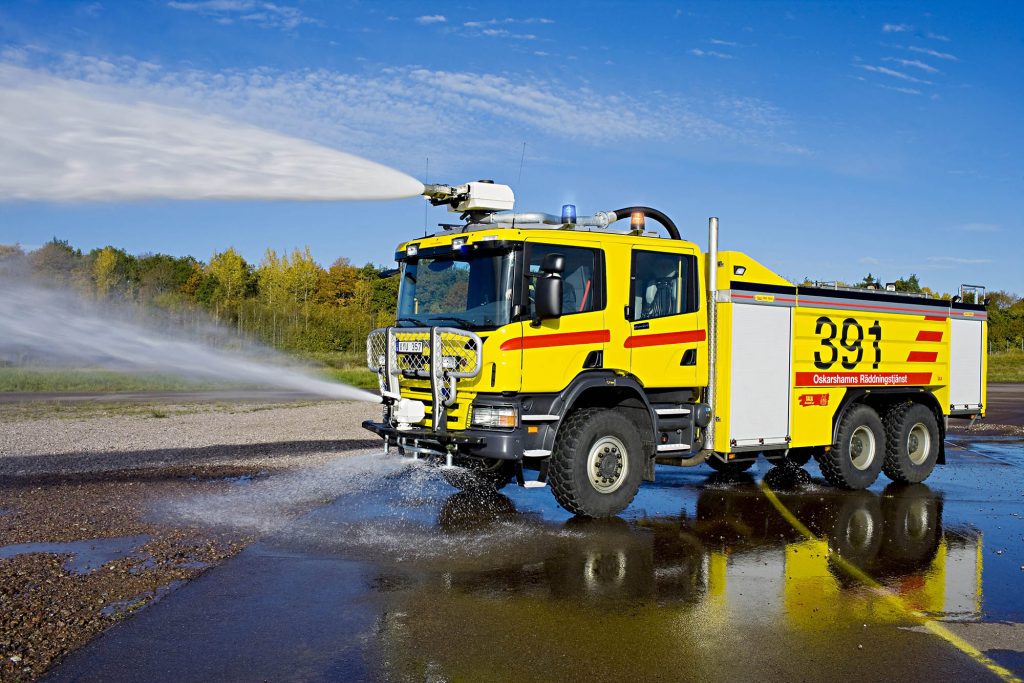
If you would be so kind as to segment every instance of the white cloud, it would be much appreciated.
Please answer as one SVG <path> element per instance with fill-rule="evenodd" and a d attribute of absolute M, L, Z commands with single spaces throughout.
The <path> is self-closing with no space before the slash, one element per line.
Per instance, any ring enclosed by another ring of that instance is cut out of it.
<path fill-rule="evenodd" d="M 420 16 L 415 19 L 416 22 L 425 25 L 447 22 L 447 18 L 443 15 L 437 14 L 435 15 L 426 15 Z"/>
<path fill-rule="evenodd" d="M 914 27 L 904 24 L 897 24 L 885 23 L 882 27 L 882 31 L 888 33 L 897 33 L 910 31 Z"/>
<path fill-rule="evenodd" d="M 932 74 L 936 74 L 941 73 L 938 69 L 926 63 L 916 60 L 910 60 L 891 57 L 884 57 L 882 61 L 887 61 L 900 64 L 902 66 L 916 68 Z"/>
<path fill-rule="evenodd" d="M 934 256 L 932 257 L 927 257 L 926 261 L 936 267 L 940 267 L 952 265 L 978 265 L 989 264 L 993 262 L 991 259 L 979 258 L 971 258 L 948 256 Z"/>
<path fill-rule="evenodd" d="M 0 65 L 0 145 L 5 151 L 0 158 L 0 200 L 101 201 L 163 198 L 184 199 L 290 199 L 313 200 L 364 199 L 416 196 L 423 188 L 416 180 L 384 166 L 318 144 L 216 116 L 140 100 L 135 89 L 67 80 L 13 66 Z"/>
<path fill-rule="evenodd" d="M 881 88 L 905 94 L 916 95 L 921 95 L 923 94 L 920 90 L 912 88 L 895 86 L 891 86 L 882 84 L 878 84 Z"/>
<path fill-rule="evenodd" d="M 520 34 L 511 32 L 505 29 L 487 28 L 480 31 L 480 34 L 487 37 L 494 37 L 507 38 L 521 40 L 536 40 L 537 36 L 533 34 Z"/>
<path fill-rule="evenodd" d="M 1001 230 L 1000 226 L 994 224 L 977 222 L 973 222 L 962 225 L 958 229 L 968 232 L 977 233 L 993 233 L 998 232 Z"/>
<path fill-rule="evenodd" d="M 907 49 L 914 52 L 931 56 L 940 59 L 949 61 L 960 62 L 959 58 L 953 54 L 940 52 L 928 48 L 924 48 L 913 46 L 909 46 Z"/>
<path fill-rule="evenodd" d="M 860 264 L 865 265 L 880 265 L 880 260 L 874 257 L 862 257 L 859 261 Z"/>
<path fill-rule="evenodd" d="M 719 39 L 714 39 L 714 38 L 707 41 L 711 44 L 716 45 L 734 47 L 738 45 L 735 41 L 731 41 Z"/>
<path fill-rule="evenodd" d="M 166 5 L 173 9 L 192 12 L 212 17 L 220 24 L 232 24 L 236 22 L 248 22 L 264 28 L 279 28 L 292 31 L 302 24 L 321 24 L 319 20 L 307 16 L 296 7 L 286 6 L 260 0 L 207 0 L 185 1 L 172 0 Z"/>
<path fill-rule="evenodd" d="M 507 17 L 505 18 L 494 18 L 483 20 L 476 20 L 464 22 L 463 26 L 469 28 L 480 28 L 488 26 L 502 25 L 521 24 L 525 25 L 534 24 L 555 24 L 554 20 L 543 17 L 529 17 L 520 19 L 518 18 Z"/>
<path fill-rule="evenodd" d="M 943 42 L 950 42 L 950 38 L 944 35 L 932 33 L 927 33 L 926 36 L 931 39 L 937 40 Z"/>
<path fill-rule="evenodd" d="M 699 48 L 695 48 L 688 51 L 691 55 L 699 57 L 712 57 L 720 59 L 733 59 L 733 56 L 729 54 L 711 50 L 704 50 Z"/>
<path fill-rule="evenodd" d="M 857 66 L 862 69 L 876 73 L 886 75 L 910 82 L 922 84 L 931 84 L 931 82 L 926 80 L 920 79 L 909 75 L 886 67 L 862 64 Z"/>
<path fill-rule="evenodd" d="M 666 92 L 655 101 L 626 91 L 600 91 L 559 79 L 462 71 L 440 71 L 409 67 L 390 67 L 371 73 L 351 73 L 324 69 L 280 71 L 263 68 L 219 71 L 173 70 L 131 58 L 107 59 L 70 54 L 28 57 L 30 61 L 61 77 L 129 89 L 140 99 L 230 118 L 378 160 L 399 168 L 419 169 L 426 155 L 441 173 L 445 163 L 465 165 L 467 157 L 495 160 L 525 139 L 575 141 L 598 148 L 623 143 L 669 146 L 681 154 L 703 156 L 711 143 L 717 150 L 742 149 L 745 156 L 756 150 L 762 158 L 806 156 L 809 150 L 787 139 L 790 122 L 776 108 L 757 98 L 720 97 L 713 101 Z"/>

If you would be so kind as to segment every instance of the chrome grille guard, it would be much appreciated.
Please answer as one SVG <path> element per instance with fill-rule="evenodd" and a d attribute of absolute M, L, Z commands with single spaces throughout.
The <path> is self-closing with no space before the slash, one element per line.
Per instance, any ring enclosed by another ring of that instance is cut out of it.
<path fill-rule="evenodd" d="M 440 327 L 410 328 L 402 327 L 388 327 L 374 330 L 367 337 L 367 362 L 369 369 L 377 373 L 382 397 L 400 400 L 400 377 L 429 379 L 432 399 L 432 424 L 435 432 L 445 432 L 447 428 L 447 408 L 456 401 L 457 380 L 476 377 L 482 369 L 482 339 L 472 332 L 454 328 Z M 399 344 L 403 344 L 403 351 L 399 353 Z"/>

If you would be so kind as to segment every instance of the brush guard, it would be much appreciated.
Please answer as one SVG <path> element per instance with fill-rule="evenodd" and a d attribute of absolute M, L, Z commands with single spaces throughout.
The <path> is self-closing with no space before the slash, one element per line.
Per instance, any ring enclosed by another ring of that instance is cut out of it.
<path fill-rule="evenodd" d="M 432 408 L 431 422 L 433 433 L 442 434 L 447 433 L 447 408 L 457 401 L 457 380 L 475 378 L 482 369 L 482 339 L 470 331 L 444 327 L 414 328 L 387 327 L 374 330 L 367 337 L 367 361 L 369 369 L 377 373 L 381 393 L 386 403 L 401 400 L 400 383 L 403 377 L 429 380 Z M 400 352 L 400 343 L 404 349 Z"/>

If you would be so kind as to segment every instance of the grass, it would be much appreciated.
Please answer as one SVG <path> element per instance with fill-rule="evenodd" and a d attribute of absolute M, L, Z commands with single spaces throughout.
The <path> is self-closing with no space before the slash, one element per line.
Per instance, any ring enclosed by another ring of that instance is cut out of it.
<path fill-rule="evenodd" d="M 1024 383 L 1024 352 L 1017 350 L 994 353 L 988 356 L 988 379 L 990 383 Z"/>
<path fill-rule="evenodd" d="M 362 351 L 353 352 L 319 353 L 303 355 L 303 357 L 321 366 L 321 372 L 330 380 L 365 389 L 378 389 L 377 375 L 368 369 L 366 363 L 366 353 Z"/>
<path fill-rule="evenodd" d="M 136 374 L 97 369 L 34 367 L 0 367 L 0 391 L 9 392 L 101 392 L 164 391 L 191 391 L 213 388 L 208 385 L 171 376 L 155 374 Z"/>
<path fill-rule="evenodd" d="M 180 404 L 164 402 L 72 401 L 58 399 L 54 401 L 29 401 L 0 406 L 0 424 L 39 419 L 71 419 L 75 420 L 108 417 L 138 417 L 150 419 L 163 419 L 183 415 L 202 413 L 245 413 L 286 408 L 297 408 L 315 405 L 314 401 L 279 403 L 241 404 L 229 402 L 196 402 Z"/>
<path fill-rule="evenodd" d="M 0 367 L 0 392 L 107 393 L 128 392 L 224 390 L 242 388 L 240 384 L 206 382 L 153 373 L 131 373 L 89 368 L 29 367 Z M 366 389 L 374 389 L 378 386 L 376 375 L 367 369 L 364 352 L 305 354 L 299 360 L 305 360 L 318 373 L 328 380 Z"/>

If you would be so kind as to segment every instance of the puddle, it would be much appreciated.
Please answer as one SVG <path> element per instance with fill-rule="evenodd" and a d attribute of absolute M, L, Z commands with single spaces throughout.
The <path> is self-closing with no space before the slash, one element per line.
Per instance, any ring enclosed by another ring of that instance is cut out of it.
<path fill-rule="evenodd" d="M 95 570 L 110 562 L 130 557 L 147 557 L 139 549 L 149 541 L 150 537 L 146 535 L 95 539 L 67 542 L 47 542 L 16 544 L 0 547 L 0 559 L 6 559 L 25 554 L 40 553 L 69 555 L 63 566 L 66 571 L 75 574 L 84 574 Z"/>
<path fill-rule="evenodd" d="M 108 604 L 102 608 L 100 613 L 104 617 L 117 617 L 149 606 L 158 602 L 171 592 L 186 583 L 184 579 L 171 582 L 152 591 L 148 591 L 129 599 Z"/>

